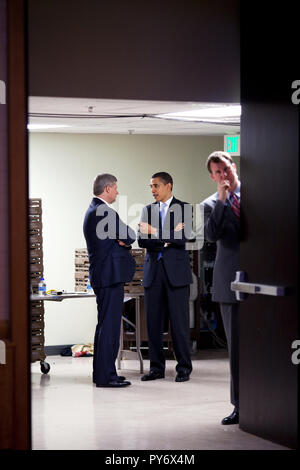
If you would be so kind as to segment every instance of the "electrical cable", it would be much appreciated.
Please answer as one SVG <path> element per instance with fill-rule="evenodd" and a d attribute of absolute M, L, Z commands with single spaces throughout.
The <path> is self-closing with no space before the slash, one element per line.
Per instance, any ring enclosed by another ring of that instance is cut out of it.
<path fill-rule="evenodd" d="M 217 344 L 222 348 L 227 349 L 227 342 L 222 340 L 215 332 L 213 328 L 211 327 L 210 323 L 205 316 L 204 314 L 202 317 L 202 319 L 203 321 L 207 327 L 209 331 L 212 335 Z"/>
<path fill-rule="evenodd" d="M 94 114 L 65 114 L 43 113 L 29 113 L 29 117 L 50 118 L 69 118 L 80 119 L 84 118 L 93 119 L 110 119 L 131 118 L 140 118 L 142 119 L 146 117 L 151 117 L 151 115 L 143 114 L 138 114 L 116 115 L 97 115 L 93 113 Z"/>
<path fill-rule="evenodd" d="M 159 119 L 169 121 L 179 121 L 187 123 L 194 123 L 223 125 L 236 126 L 240 126 L 240 122 L 236 121 L 220 120 L 222 119 L 217 120 L 197 119 L 196 120 L 190 119 L 171 118 L 167 117 L 159 116 L 155 114 L 133 114 L 115 115 L 81 114 L 65 114 L 43 113 L 29 113 L 29 117 L 48 118 L 76 119 L 80 119 L 84 118 L 91 119 L 122 119 L 135 118 L 146 119 L 144 118 L 153 119 Z"/>

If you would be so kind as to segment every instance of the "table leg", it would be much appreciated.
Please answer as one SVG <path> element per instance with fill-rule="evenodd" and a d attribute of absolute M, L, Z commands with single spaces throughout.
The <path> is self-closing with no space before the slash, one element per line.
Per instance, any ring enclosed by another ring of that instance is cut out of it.
<path fill-rule="evenodd" d="M 141 343 L 140 334 L 140 298 L 139 296 L 135 298 L 136 318 L 136 347 L 140 363 L 140 372 L 142 375 L 143 371 L 143 360 L 140 348 Z"/>
<path fill-rule="evenodd" d="M 121 367 L 121 358 L 124 345 L 123 340 L 124 340 L 123 335 L 123 315 L 121 318 L 120 339 L 120 342 L 119 349 L 117 357 L 117 367 L 120 371 Z"/>

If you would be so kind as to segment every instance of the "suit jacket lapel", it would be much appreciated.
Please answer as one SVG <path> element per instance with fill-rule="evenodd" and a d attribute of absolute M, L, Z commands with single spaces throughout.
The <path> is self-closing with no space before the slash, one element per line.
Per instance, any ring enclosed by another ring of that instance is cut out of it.
<path fill-rule="evenodd" d="M 167 211 L 165 219 L 165 223 L 169 225 L 166 225 L 166 228 L 168 228 L 172 231 L 174 230 L 175 226 L 175 217 L 176 211 L 174 212 L 172 208 L 173 205 L 175 205 L 179 204 L 179 200 L 177 200 L 173 195 L 173 197 Z"/>
<path fill-rule="evenodd" d="M 147 207 L 147 218 L 146 222 L 158 229 L 160 229 L 160 223 L 159 208 L 159 204 L 158 202 L 154 202 Z"/>
<path fill-rule="evenodd" d="M 173 197 L 169 206 L 168 211 L 169 211 L 172 205 L 179 203 L 179 202 L 173 195 Z"/>
<path fill-rule="evenodd" d="M 240 224 L 239 220 L 235 213 L 234 212 L 230 203 L 229 199 L 227 199 L 226 204 L 228 207 L 227 213 L 227 217 L 230 217 L 235 225 L 239 228 Z"/>

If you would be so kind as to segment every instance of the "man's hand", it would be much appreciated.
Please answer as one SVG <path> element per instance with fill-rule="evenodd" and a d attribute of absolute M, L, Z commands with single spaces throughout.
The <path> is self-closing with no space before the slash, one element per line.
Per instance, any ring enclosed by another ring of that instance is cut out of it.
<path fill-rule="evenodd" d="M 128 247 L 130 245 L 126 245 L 123 241 L 119 240 L 117 240 L 117 241 L 120 246 Z"/>
<path fill-rule="evenodd" d="M 184 226 L 184 223 L 178 223 L 174 230 L 174 231 L 179 232 L 177 231 L 183 230 Z"/>
<path fill-rule="evenodd" d="M 179 232 L 181 229 L 182 231 L 184 227 L 184 223 L 178 223 L 174 230 L 174 231 Z M 173 244 L 170 242 L 166 242 L 168 243 L 165 243 L 166 248 L 167 246 L 171 246 Z"/>
<path fill-rule="evenodd" d="M 150 234 L 155 235 L 157 233 L 157 229 L 153 227 L 149 224 L 145 222 L 141 222 L 138 224 L 140 232 L 143 234 Z"/>
<path fill-rule="evenodd" d="M 230 187 L 230 184 L 228 180 L 224 180 L 218 183 L 218 198 L 223 202 L 225 202 L 227 198 L 228 194 L 228 191 Z"/>

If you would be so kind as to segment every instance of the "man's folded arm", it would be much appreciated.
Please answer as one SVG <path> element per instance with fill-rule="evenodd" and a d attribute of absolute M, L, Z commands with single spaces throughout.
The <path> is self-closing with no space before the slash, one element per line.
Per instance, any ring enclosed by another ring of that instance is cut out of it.
<path fill-rule="evenodd" d="M 126 244 L 124 245 L 130 246 L 136 239 L 137 238 L 136 233 L 133 229 L 124 223 L 120 218 L 118 214 L 117 215 L 117 223 L 116 238 L 124 243 Z"/>

